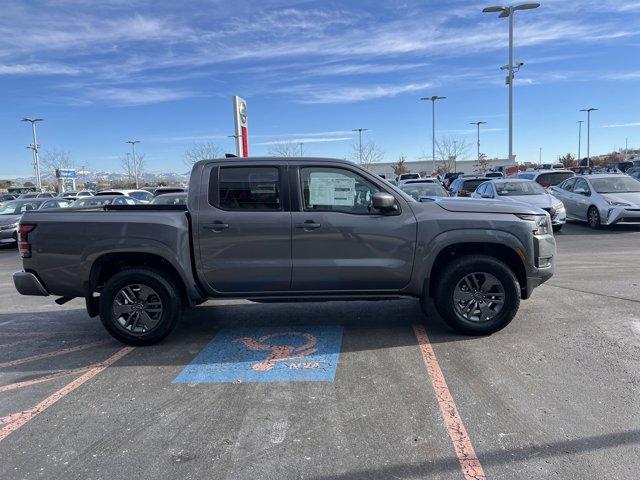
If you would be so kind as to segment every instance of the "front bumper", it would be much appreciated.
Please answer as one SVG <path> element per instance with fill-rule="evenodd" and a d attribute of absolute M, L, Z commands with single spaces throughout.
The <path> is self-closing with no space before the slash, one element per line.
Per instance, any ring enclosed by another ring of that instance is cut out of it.
<path fill-rule="evenodd" d="M 618 223 L 640 223 L 640 208 L 630 207 L 613 206 L 611 207 L 600 211 L 602 223 L 606 225 L 612 225 Z"/>
<path fill-rule="evenodd" d="M 37 277 L 33 273 L 22 271 L 18 271 L 13 274 L 13 279 L 16 290 L 22 295 L 43 296 L 48 296 L 49 293 Z"/>
<path fill-rule="evenodd" d="M 553 276 L 555 268 L 556 245 L 555 238 L 551 235 L 536 235 L 533 242 L 535 259 L 534 260 L 535 266 L 529 266 L 527 273 L 526 286 L 524 290 L 522 298 L 525 299 L 530 297 L 533 290 L 548 280 Z"/>

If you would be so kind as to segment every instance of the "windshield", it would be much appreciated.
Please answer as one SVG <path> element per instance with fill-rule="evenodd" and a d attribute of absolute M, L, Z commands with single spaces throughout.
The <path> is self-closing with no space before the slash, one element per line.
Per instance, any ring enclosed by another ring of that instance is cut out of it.
<path fill-rule="evenodd" d="M 621 193 L 640 192 L 640 182 L 632 178 L 624 176 L 619 176 L 613 177 L 607 178 L 597 178 L 591 179 L 591 183 L 595 191 L 602 194 L 611 193 Z"/>
<path fill-rule="evenodd" d="M 27 211 L 33 210 L 37 210 L 41 202 L 31 201 L 33 202 L 22 202 L 12 201 L 6 203 L 0 207 L 0 215 L 19 215 Z"/>
<path fill-rule="evenodd" d="M 466 191 L 471 191 L 475 190 L 478 186 L 488 180 L 486 179 L 488 178 L 479 178 L 481 179 L 465 180 L 461 183 L 461 189 L 468 190 Z"/>
<path fill-rule="evenodd" d="M 402 191 L 411 196 L 414 200 L 420 200 L 418 199 L 423 196 L 444 197 L 449 195 L 444 188 L 437 184 L 431 183 L 425 183 L 423 184 L 410 184 L 402 187 Z"/>
<path fill-rule="evenodd" d="M 537 177 L 536 181 L 544 187 L 546 188 L 550 186 L 556 186 L 568 178 L 575 176 L 573 172 L 560 172 L 556 173 L 549 173 L 541 174 Z"/>
<path fill-rule="evenodd" d="M 187 195 L 173 195 L 165 194 L 154 198 L 151 202 L 151 204 L 158 205 L 186 205 Z"/>
<path fill-rule="evenodd" d="M 72 208 L 78 208 L 99 207 L 110 204 L 113 200 L 113 197 L 106 197 L 94 196 L 80 199 L 76 201 L 72 204 Z"/>
<path fill-rule="evenodd" d="M 496 190 L 499 196 L 513 196 L 536 195 L 546 194 L 545 190 L 537 183 L 532 181 L 530 182 L 500 182 L 495 184 Z"/>

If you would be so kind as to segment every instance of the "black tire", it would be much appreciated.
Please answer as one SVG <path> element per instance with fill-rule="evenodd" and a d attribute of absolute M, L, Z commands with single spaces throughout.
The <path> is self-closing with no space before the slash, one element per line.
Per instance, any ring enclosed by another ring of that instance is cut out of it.
<path fill-rule="evenodd" d="M 552 227 L 554 232 L 560 232 L 562 230 L 563 224 L 558 224 L 560 225 L 553 225 Z"/>
<path fill-rule="evenodd" d="M 520 285 L 512 270 L 503 262 L 493 257 L 482 255 L 460 257 L 444 267 L 445 271 L 438 280 L 434 302 L 436 309 L 448 326 L 460 333 L 468 335 L 489 335 L 506 327 L 515 316 L 519 308 L 520 300 Z M 474 321 L 464 318 L 456 309 L 456 302 L 454 298 L 454 291 L 467 275 L 478 274 L 482 275 L 487 274 L 491 275 L 501 283 L 504 291 L 504 302 L 500 310 L 491 319 Z"/>
<path fill-rule="evenodd" d="M 135 268 L 119 272 L 107 281 L 100 295 L 100 318 L 105 328 L 114 338 L 128 345 L 141 346 L 147 346 L 157 343 L 167 336 L 176 326 L 180 316 L 181 308 L 181 296 L 177 288 L 165 278 L 163 274 L 154 270 L 145 268 Z M 127 329 L 125 315 L 132 315 L 126 313 L 119 317 L 114 314 L 114 307 L 118 308 L 116 297 L 120 295 L 122 290 L 129 286 L 138 286 L 140 292 L 144 286 L 147 293 L 149 289 L 153 292 L 147 299 L 151 298 L 149 304 L 154 303 L 153 311 L 148 318 L 154 322 L 154 326 L 146 331 L 134 331 L 135 328 L 144 329 L 144 326 L 130 325 Z M 160 313 L 156 312 L 160 303 Z"/>
<path fill-rule="evenodd" d="M 588 210 L 587 217 L 587 222 L 590 228 L 595 229 L 600 229 L 602 226 L 599 211 L 595 206 L 591 206 Z"/>

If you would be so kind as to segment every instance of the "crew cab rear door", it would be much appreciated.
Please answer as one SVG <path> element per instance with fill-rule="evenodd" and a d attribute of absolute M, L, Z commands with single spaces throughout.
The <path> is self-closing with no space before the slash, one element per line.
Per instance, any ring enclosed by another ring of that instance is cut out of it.
<path fill-rule="evenodd" d="M 288 170 L 286 162 L 273 161 L 268 163 L 241 159 L 231 161 L 214 163 L 205 166 L 202 176 L 200 194 L 197 202 L 198 208 L 193 213 L 194 244 L 197 242 L 195 256 L 199 275 L 212 292 L 233 293 L 289 291 L 291 276 L 291 215 L 289 207 L 289 195 Z"/>
<path fill-rule="evenodd" d="M 341 292 L 398 291 L 409 283 L 412 273 L 417 227 L 415 217 L 405 200 L 384 182 L 347 164 L 326 162 L 316 164 L 307 161 L 291 163 L 292 193 L 292 217 L 293 221 L 292 244 L 293 268 L 292 291 L 334 291 Z M 384 214 L 371 208 L 372 195 L 377 192 L 387 192 L 395 196 L 399 208 L 397 212 Z"/>

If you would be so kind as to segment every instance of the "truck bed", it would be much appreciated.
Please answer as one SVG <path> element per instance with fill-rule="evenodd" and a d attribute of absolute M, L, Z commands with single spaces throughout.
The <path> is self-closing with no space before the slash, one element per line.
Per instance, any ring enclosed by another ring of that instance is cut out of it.
<path fill-rule="evenodd" d="M 38 277 L 49 292 L 55 295 L 71 297 L 84 297 L 94 262 L 107 255 L 125 252 L 135 255 L 155 255 L 167 261 L 179 271 L 190 277 L 187 285 L 193 285 L 190 233 L 190 218 L 187 209 L 173 206 L 126 206 L 96 210 L 58 210 L 26 212 L 21 220 L 21 224 L 35 224 L 36 228 L 28 234 L 32 248 L 32 256 L 24 259 L 24 270 L 37 272 Z"/>

